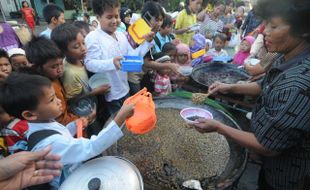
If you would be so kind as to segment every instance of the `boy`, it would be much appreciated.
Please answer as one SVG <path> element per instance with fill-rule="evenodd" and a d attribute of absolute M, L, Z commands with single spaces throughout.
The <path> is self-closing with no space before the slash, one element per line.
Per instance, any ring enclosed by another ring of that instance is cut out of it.
<path fill-rule="evenodd" d="M 169 75 L 171 72 L 171 70 L 167 69 L 158 70 L 155 78 L 154 91 L 155 96 L 165 96 L 172 92 L 171 83 Z M 163 64 L 171 63 L 171 60 L 169 56 L 162 52 L 161 52 L 154 55 L 154 58 L 156 62 Z"/>
<path fill-rule="evenodd" d="M 86 36 L 85 43 L 88 50 L 86 55 L 85 64 L 87 70 L 97 73 L 106 73 L 108 79 L 111 85 L 111 91 L 105 95 L 105 99 L 107 102 L 108 110 L 109 114 L 113 114 L 119 109 L 129 93 L 129 86 L 127 80 L 127 73 L 120 70 L 121 66 L 120 61 L 122 60 L 122 56 L 127 55 L 135 55 L 144 56 L 152 45 L 152 44 L 148 42 L 142 43 L 136 50 L 132 49 L 124 33 L 116 31 L 120 23 L 120 19 L 119 15 L 120 11 L 120 4 L 118 0 L 93 0 L 92 3 L 93 10 L 96 15 L 101 27 L 90 33 Z M 148 40 L 152 40 L 150 36 L 147 36 Z"/>
<path fill-rule="evenodd" d="M 33 39 L 26 45 L 25 49 L 27 58 L 33 65 L 33 69 L 38 73 L 50 79 L 55 90 L 57 98 L 61 100 L 63 108 L 62 113 L 57 119 L 57 121 L 64 125 L 65 125 L 77 119 L 78 117 L 71 113 L 69 111 L 65 97 L 65 93 L 61 83 L 59 79 L 63 76 L 63 55 L 62 53 L 54 42 L 44 37 L 33 37 Z"/>
<path fill-rule="evenodd" d="M 84 43 L 84 38 L 79 28 L 78 28 L 72 24 L 66 23 L 56 27 L 52 32 L 51 36 L 52 40 L 56 43 L 60 50 L 64 53 L 65 57 L 64 62 L 64 72 L 61 78 L 62 83 L 68 100 L 78 96 L 82 93 L 85 87 L 85 83 L 88 83 L 88 77 L 86 69 L 84 65 L 84 60 L 87 50 L 87 49 Z M 110 90 L 110 85 L 104 85 L 94 89 L 89 93 L 92 95 L 104 94 Z"/>
<path fill-rule="evenodd" d="M 49 4 L 45 6 L 43 10 L 43 15 L 45 20 L 48 24 L 48 26 L 46 30 L 40 33 L 40 36 L 43 36 L 49 39 L 51 38 L 51 33 L 54 28 L 61 24 L 65 23 L 64 15 L 64 11 L 61 8 L 54 4 Z"/>
<path fill-rule="evenodd" d="M 24 50 L 20 48 L 14 48 L 7 51 L 9 56 L 10 62 L 14 71 L 16 71 L 20 68 L 27 67 L 29 66 L 29 62 L 28 61 Z"/>
<path fill-rule="evenodd" d="M 133 112 L 133 105 L 124 105 L 111 123 L 96 136 L 92 136 L 91 139 L 80 138 L 76 139 L 73 137 L 76 133 L 76 126 L 74 122 L 66 127 L 53 120 L 62 114 L 62 108 L 61 101 L 56 97 L 55 92 L 49 79 L 39 75 L 17 74 L 13 74 L 7 78 L 6 83 L 7 85 L 0 86 L 0 103 L 9 114 L 21 119 L 26 119 L 29 124 L 29 129 L 27 136 L 30 150 L 35 151 L 41 150 L 50 145 L 52 146 L 51 154 L 58 154 L 61 158 L 61 162 L 64 166 L 62 172 L 62 176 L 65 178 L 79 165 L 83 162 L 100 154 L 108 148 L 124 135 L 119 127 L 123 124 L 126 118 L 132 116 Z M 57 189 L 61 183 L 59 178 L 55 178 L 50 184 L 53 189 Z M 49 134 L 39 140 L 39 134 L 46 133 L 48 130 Z M 88 125 L 86 120 L 83 121 L 84 126 Z"/>
<path fill-rule="evenodd" d="M 161 52 L 163 47 L 166 43 L 171 42 L 175 39 L 173 35 L 171 34 L 172 32 L 172 28 L 173 22 L 171 16 L 170 16 L 166 14 L 164 18 L 163 23 L 160 28 L 160 29 L 157 33 L 154 39 L 156 45 L 155 46 L 155 52 L 159 53 L 160 52 Z"/>
<path fill-rule="evenodd" d="M 0 81 L 4 80 L 7 76 L 11 74 L 12 70 L 12 67 L 9 60 L 9 57 L 6 51 L 0 48 Z"/>

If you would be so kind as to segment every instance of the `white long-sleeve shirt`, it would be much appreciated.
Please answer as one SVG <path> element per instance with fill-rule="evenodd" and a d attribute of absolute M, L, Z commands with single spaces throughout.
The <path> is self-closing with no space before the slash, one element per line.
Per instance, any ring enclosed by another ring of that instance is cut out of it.
<path fill-rule="evenodd" d="M 69 125 L 65 126 L 55 121 L 48 123 L 29 123 L 29 129 L 26 135 L 28 139 L 31 134 L 37 131 L 44 130 L 55 130 L 61 134 L 52 135 L 38 142 L 31 151 L 36 151 L 41 150 L 45 148 L 49 145 L 53 146 L 52 147 L 51 153 L 61 156 L 60 162 L 65 166 L 67 165 L 71 166 L 68 172 L 72 172 L 82 162 L 94 157 L 100 154 L 107 149 L 123 136 L 123 134 L 121 130 L 115 122 L 113 121 L 105 128 L 101 130 L 97 136 L 93 136 L 89 139 L 83 138 L 77 138 L 72 137 L 76 134 L 76 126 L 74 122 L 70 123 Z M 53 188 L 57 189 L 59 185 L 59 177 L 53 179 L 50 183 Z"/>
<path fill-rule="evenodd" d="M 120 56 L 130 55 L 135 56 L 144 56 L 153 45 L 152 43 L 145 42 L 135 49 L 132 48 L 127 39 L 124 33 L 116 31 L 115 33 L 116 39 L 102 30 L 103 29 L 97 29 L 87 35 L 85 41 L 88 50 L 85 61 L 85 65 L 88 70 L 95 73 L 106 73 L 111 85 L 111 91 L 105 95 L 106 101 L 111 102 L 111 101 L 120 99 L 127 95 L 129 91 L 129 87 L 127 79 L 127 73 L 120 70 L 116 70 L 113 60 L 115 57 Z"/>

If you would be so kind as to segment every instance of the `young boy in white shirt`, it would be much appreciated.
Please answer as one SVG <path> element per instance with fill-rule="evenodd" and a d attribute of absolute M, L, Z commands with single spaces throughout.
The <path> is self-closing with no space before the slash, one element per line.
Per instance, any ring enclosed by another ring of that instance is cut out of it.
<path fill-rule="evenodd" d="M 105 97 L 109 114 L 113 114 L 118 111 L 124 101 L 128 95 L 129 91 L 129 87 L 127 79 L 127 72 L 120 71 L 121 67 L 120 61 L 122 60 L 122 56 L 127 55 L 144 56 L 153 45 L 153 43 L 145 42 L 135 49 L 132 48 L 127 39 L 124 33 L 116 31 L 121 21 L 119 16 L 120 12 L 120 4 L 118 0 L 93 0 L 92 2 L 93 12 L 97 15 L 97 19 L 100 23 L 100 27 L 86 36 L 85 43 L 88 50 L 85 61 L 85 65 L 88 70 L 95 73 L 106 73 L 111 86 L 111 91 L 105 95 Z M 152 34 L 146 36 L 147 41 L 152 41 Z"/>
<path fill-rule="evenodd" d="M 50 145 L 53 147 L 51 153 L 61 156 L 61 162 L 64 166 L 62 173 L 62 179 L 64 179 L 79 165 L 83 162 L 100 154 L 108 148 L 124 135 L 119 127 L 124 123 L 125 119 L 133 114 L 133 105 L 124 105 L 115 117 L 113 121 L 109 123 L 107 127 L 101 130 L 97 136 L 93 136 L 89 139 L 83 138 L 74 138 L 73 136 L 77 133 L 76 122 L 69 123 L 66 127 L 55 121 L 54 119 L 58 117 L 62 112 L 62 107 L 61 102 L 56 96 L 50 80 L 42 76 L 37 75 L 19 74 L 13 73 L 5 81 L 0 87 L 0 104 L 8 114 L 18 118 L 28 120 L 29 129 L 26 135 L 28 140 L 28 150 L 35 151 L 41 150 Z M 61 183 L 60 178 L 56 177 L 49 185 L 54 189 L 58 189 Z M 83 126 L 87 126 L 87 120 L 83 118 Z M 42 138 L 42 132 L 47 133 L 50 133 Z M 37 134 L 41 132 L 41 137 Z"/>

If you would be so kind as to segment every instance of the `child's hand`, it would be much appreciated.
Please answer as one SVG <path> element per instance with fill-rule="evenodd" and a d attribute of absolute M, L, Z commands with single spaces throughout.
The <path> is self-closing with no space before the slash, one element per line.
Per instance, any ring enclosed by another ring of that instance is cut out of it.
<path fill-rule="evenodd" d="M 120 56 L 117 56 L 119 57 L 115 57 L 113 60 L 113 63 L 116 69 L 117 70 L 121 69 L 121 65 L 120 61 L 124 58 Z"/>
<path fill-rule="evenodd" d="M 155 36 L 155 33 L 151 31 L 151 32 L 143 36 L 143 37 L 146 41 L 151 42 Z"/>
<path fill-rule="evenodd" d="M 177 64 L 173 63 L 172 62 L 169 66 L 169 68 L 173 73 L 178 75 L 179 74 L 180 74 L 179 68 L 181 67 Z"/>
<path fill-rule="evenodd" d="M 121 108 L 120 110 L 115 117 L 114 120 L 119 127 L 124 123 L 127 118 L 131 117 L 134 113 L 134 106 L 136 105 L 132 104 L 126 105 L 124 104 Z"/>
<path fill-rule="evenodd" d="M 88 124 L 92 123 L 92 121 L 93 123 L 96 118 L 96 107 L 91 111 L 93 112 L 89 114 L 86 118 L 88 122 Z"/>
<path fill-rule="evenodd" d="M 88 126 L 89 122 L 87 118 L 86 117 L 82 117 L 76 120 L 76 125 L 81 125 L 83 128 L 84 129 Z"/>
<path fill-rule="evenodd" d="M 102 94 L 100 95 L 108 93 L 110 91 L 111 87 L 109 84 L 105 84 L 105 85 L 100 86 L 94 89 L 93 92 L 94 90 L 96 94 Z"/>

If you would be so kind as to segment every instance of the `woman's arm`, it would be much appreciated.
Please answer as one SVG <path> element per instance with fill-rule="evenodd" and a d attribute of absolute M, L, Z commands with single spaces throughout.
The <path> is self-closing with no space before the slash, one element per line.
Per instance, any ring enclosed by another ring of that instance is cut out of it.
<path fill-rule="evenodd" d="M 225 94 L 231 93 L 236 94 L 240 94 L 253 96 L 257 96 L 260 94 L 261 90 L 261 89 L 260 85 L 255 82 L 240 84 L 226 84 L 218 82 L 214 82 L 209 88 L 209 94 L 213 94 L 219 92 Z"/>

